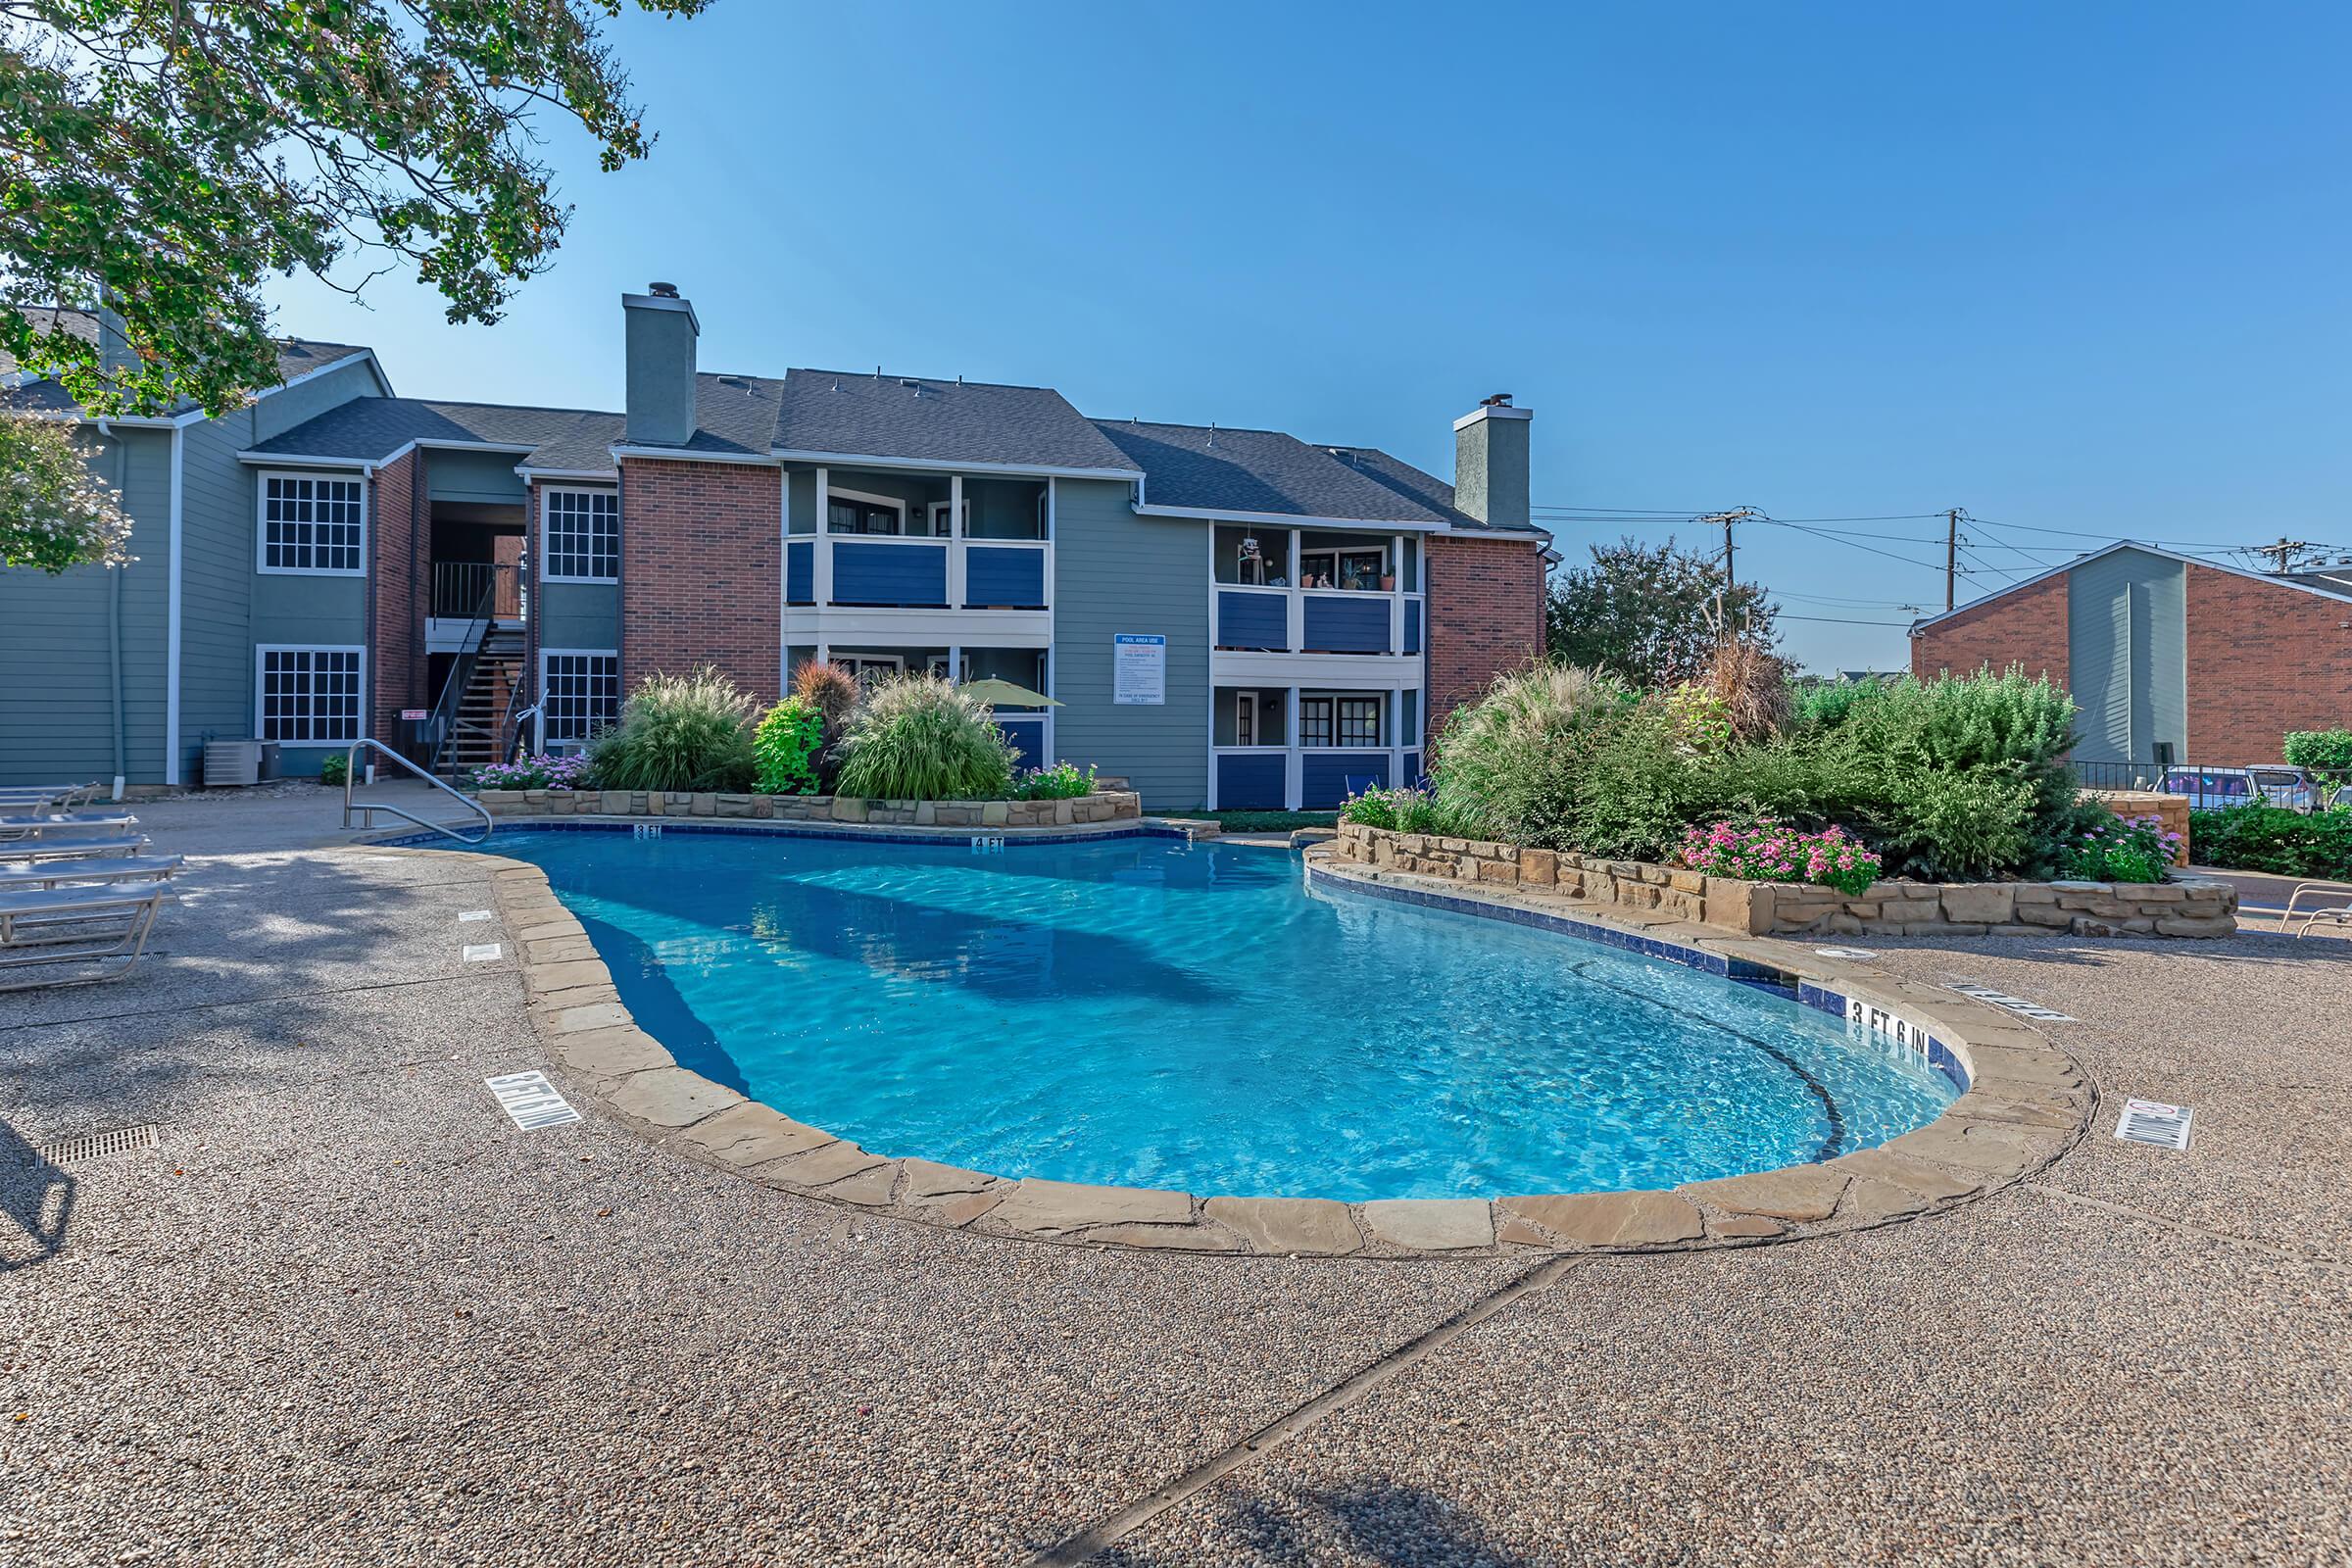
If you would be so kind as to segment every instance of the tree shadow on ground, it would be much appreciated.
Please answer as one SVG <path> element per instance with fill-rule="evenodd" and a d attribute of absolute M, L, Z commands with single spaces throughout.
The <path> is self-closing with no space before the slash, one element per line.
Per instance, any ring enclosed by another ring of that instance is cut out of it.
<path fill-rule="evenodd" d="M 1502 1542 L 1483 1521 L 1459 1503 L 1423 1489 L 1385 1479 L 1365 1478 L 1341 1485 L 1244 1496 L 1226 1501 L 1218 1509 L 1232 1535 L 1250 1553 L 1247 1559 L 1221 1555 L 1221 1560 L 1296 1564 L 1337 1560 L 1365 1561 L 1391 1568 L 1536 1568 L 1554 1559 L 1533 1557 Z M 1174 1568 L 1174 1564 L 1200 1560 L 1188 1554 L 1165 1554 L 1120 1544 L 1093 1560 L 1102 1568 Z"/>
<path fill-rule="evenodd" d="M 0 1119 L 0 1213 L 10 1224 L 0 1230 L 0 1274 L 47 1260 L 63 1249 L 74 1206 L 75 1183 L 71 1174 L 48 1161 L 9 1123 Z"/>

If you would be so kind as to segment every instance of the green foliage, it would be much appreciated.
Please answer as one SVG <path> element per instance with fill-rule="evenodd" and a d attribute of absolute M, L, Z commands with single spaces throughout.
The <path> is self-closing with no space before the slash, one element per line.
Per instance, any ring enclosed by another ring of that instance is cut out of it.
<path fill-rule="evenodd" d="M 1215 821 L 1224 831 L 1234 833 L 1262 833 L 1294 831 L 1300 828 L 1333 826 L 1337 818 L 1334 812 L 1297 811 L 1254 809 L 1250 810 L 1222 810 L 1188 814 Z"/>
<path fill-rule="evenodd" d="M 2086 829 L 2060 852 L 2059 871 L 2065 879 L 2146 884 L 2165 881 L 2179 837 L 2166 832 L 2157 816 L 2119 819 L 2110 814 L 2108 820 Z"/>
<path fill-rule="evenodd" d="M 1546 831 L 1577 816 L 1585 760 L 1639 699 L 1631 688 L 1612 675 L 1568 665 L 1541 662 L 1498 678 L 1479 702 L 1449 714 L 1439 740 L 1434 795 L 1444 814 L 1483 838 L 1541 844 Z"/>
<path fill-rule="evenodd" d="M 756 769 L 755 789 L 765 794 L 814 794 L 819 788 L 817 758 L 823 742 L 824 722 L 816 706 L 800 696 L 787 697 L 769 709 L 760 722 L 753 742 Z"/>
<path fill-rule="evenodd" d="M 324 786 L 337 787 L 344 785 L 348 776 L 348 752 L 334 752 L 321 760 L 320 781 Z"/>
<path fill-rule="evenodd" d="M 32 567 L 55 575 L 75 564 L 128 565 L 131 522 L 116 490 L 98 480 L 72 425 L 22 414 L 0 413 L 0 566 Z"/>
<path fill-rule="evenodd" d="M 1566 664 L 1605 671 L 1648 689 L 1699 678 L 1714 658 L 1720 639 L 1713 613 L 1723 574 L 1715 554 L 1678 549 L 1671 541 L 1652 547 L 1628 537 L 1614 546 L 1592 546 L 1592 564 L 1560 573 L 1549 588 L 1546 607 L 1546 646 L 1549 657 Z M 1768 652 L 1776 640 L 1775 608 L 1758 584 L 1735 584 L 1726 595 L 1725 616 L 1742 640 Z"/>
<path fill-rule="evenodd" d="M 2330 880 L 2352 880 L 2352 810 L 2332 809 L 2308 814 L 2267 805 L 2250 805 L 2216 810 L 2191 810 L 2189 843 L 2196 861 L 2206 865 Z"/>
<path fill-rule="evenodd" d="M 706 665 L 685 676 L 650 674 L 625 701 L 616 724 L 599 733 L 590 745 L 590 773 L 597 786 L 615 790 L 745 792 L 756 777 L 751 700 L 714 667 Z"/>
<path fill-rule="evenodd" d="M 2352 730 L 2336 728 L 2328 730 L 2289 732 L 2283 738 L 2283 758 L 2286 762 L 2306 768 L 2332 786 L 2352 779 Z"/>
<path fill-rule="evenodd" d="M 1073 763 L 1063 760 L 1050 767 L 1027 771 L 1015 781 L 1010 792 L 1013 799 L 1028 801 L 1079 798 L 1094 793 L 1097 768 L 1092 764 L 1082 771 Z"/>
<path fill-rule="evenodd" d="M 1014 753 L 983 704 L 972 701 L 944 679 L 927 674 L 906 676 L 875 686 L 849 721 L 842 743 L 838 790 L 842 795 L 893 800 L 987 800 L 1004 798 L 1008 788 Z"/>
<path fill-rule="evenodd" d="M 621 0 L 321 0 L 313 3 L 166 4 L 154 0 L 80 0 L 9 6 L 0 26 L 0 142 L 12 150 L 0 223 L 0 307 L 90 302 L 98 292 L 120 313 L 126 351 L 107 355 L 51 314 L 0 308 L 0 347 L 35 374 L 54 377 L 92 413 L 159 413 L 185 397 L 218 416 L 279 378 L 263 287 L 299 268 L 325 278 L 349 246 L 385 253 L 442 293 L 451 321 L 494 322 L 516 284 L 547 267 L 570 218 L 539 154 L 542 109 L 586 130 L 607 172 L 645 156 L 653 145 L 596 19 L 616 14 Z M 692 17 L 710 0 L 636 0 L 642 11 Z"/>
<path fill-rule="evenodd" d="M 1341 820 L 1407 833 L 1452 836 L 1463 836 L 1466 830 L 1426 791 L 1410 788 L 1373 789 L 1346 801 L 1339 814 Z"/>
<path fill-rule="evenodd" d="M 1875 681 L 1855 681 L 1842 679 L 1826 681 L 1801 689 L 1795 694 L 1793 719 L 1798 726 L 1817 731 L 1834 729 L 1842 723 L 1855 706 L 1883 691 L 1883 683 Z"/>

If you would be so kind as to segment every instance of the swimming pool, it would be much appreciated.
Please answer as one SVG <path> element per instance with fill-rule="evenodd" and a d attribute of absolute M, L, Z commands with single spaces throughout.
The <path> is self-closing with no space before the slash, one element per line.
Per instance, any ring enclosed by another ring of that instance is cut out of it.
<path fill-rule="evenodd" d="M 1260 849 L 1137 836 L 972 853 L 964 842 L 910 844 L 781 835 L 523 830 L 498 835 L 499 852 L 537 864 L 588 931 L 637 1020 L 690 1069 L 865 1148 L 1007 1175 L 1225 1195 L 1298 1195 L 1357 1200 L 1655 1188 L 1821 1159 L 1885 1141 L 1936 1118 L 1956 1091 L 1909 1050 L 1775 994 L 1550 933 L 1307 887 L 1296 858 Z"/>

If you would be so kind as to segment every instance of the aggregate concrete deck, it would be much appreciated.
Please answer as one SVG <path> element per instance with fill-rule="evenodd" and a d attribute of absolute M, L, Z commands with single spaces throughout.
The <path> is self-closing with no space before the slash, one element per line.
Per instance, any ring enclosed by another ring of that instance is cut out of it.
<path fill-rule="evenodd" d="M 658 1148 L 594 1108 L 580 1126 L 517 1133 L 480 1080 L 545 1065 L 527 1023 L 513 932 L 456 914 L 499 906 L 475 865 L 340 848 L 328 798 L 294 791 L 272 800 L 166 802 L 137 808 L 161 851 L 200 856 L 149 968 L 115 985 L 0 1001 L 0 1561 L 35 1563 L 2326 1563 L 2352 1551 L 2352 946 L 2246 934 L 2227 943 L 1872 943 L 1878 964 L 1918 981 L 1982 980 L 2082 1019 L 2048 1026 L 2103 1096 L 2092 1137 L 2024 1186 L 1902 1225 L 1752 1250 L 1637 1257 L 1285 1260 L 1053 1246 L 899 1223 L 769 1189 Z M 2195 1104 L 2197 1140 L 2185 1154 L 2115 1144 L 2114 1106 L 2131 1094 Z M 162 1146 L 65 1169 L 22 1162 L 25 1146 L 144 1121 L 165 1123 Z M 460 947 L 500 940 L 500 960 L 466 963 Z"/>

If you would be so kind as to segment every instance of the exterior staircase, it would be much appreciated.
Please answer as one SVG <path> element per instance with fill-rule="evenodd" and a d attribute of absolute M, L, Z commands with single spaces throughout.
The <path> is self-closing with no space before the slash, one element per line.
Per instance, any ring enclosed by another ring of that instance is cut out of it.
<path fill-rule="evenodd" d="M 466 686 L 459 699 L 443 769 L 448 776 L 460 779 L 473 768 L 501 760 L 499 749 L 501 725 L 509 710 L 510 698 L 519 681 L 526 652 L 521 628 L 509 626 L 495 629 L 485 636 Z"/>

